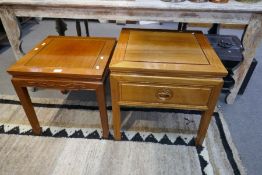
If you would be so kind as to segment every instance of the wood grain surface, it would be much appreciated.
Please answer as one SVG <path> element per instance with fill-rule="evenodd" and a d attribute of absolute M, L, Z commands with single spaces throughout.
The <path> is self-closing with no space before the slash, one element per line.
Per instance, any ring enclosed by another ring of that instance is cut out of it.
<path fill-rule="evenodd" d="M 95 8 L 99 7 L 103 8 L 107 7 L 108 8 L 132 8 L 137 9 L 141 8 L 146 9 L 167 9 L 197 11 L 195 10 L 206 11 L 225 11 L 230 12 L 234 11 L 245 12 L 262 12 L 262 2 L 252 3 L 246 3 L 238 2 L 234 0 L 229 0 L 229 2 L 225 4 L 220 4 L 208 2 L 204 3 L 205 5 L 201 3 L 195 3 L 187 1 L 183 2 L 177 3 L 164 2 L 159 0 L 114 0 L 90 0 L 86 1 L 80 0 L 58 0 L 60 1 L 46 0 L 39 1 L 31 0 L 1 0 L 0 5 L 16 5 L 39 6 L 62 7 L 91 7 Z"/>
<path fill-rule="evenodd" d="M 163 30 L 154 31 L 143 29 L 135 30 L 123 29 L 120 36 L 110 67 L 111 71 L 133 71 L 151 73 L 153 76 L 164 71 L 166 75 L 169 74 L 179 74 L 190 75 L 195 74 L 205 76 L 222 77 L 228 74 L 220 60 L 211 46 L 201 32 L 185 33 Z"/>
<path fill-rule="evenodd" d="M 102 78 L 106 71 L 106 67 L 108 66 L 115 43 L 115 39 L 103 38 L 95 38 L 65 37 L 49 36 L 49 37 L 36 46 L 27 54 L 23 57 L 14 65 L 8 69 L 8 72 L 13 75 L 47 76 L 50 75 L 54 78 L 56 77 L 60 77 L 85 78 L 102 79 Z"/>
<path fill-rule="evenodd" d="M 223 81 L 222 77 L 228 73 L 220 61 L 220 60 L 204 36 L 201 32 L 188 33 L 183 33 L 171 31 L 155 30 L 127 29 L 123 29 L 120 36 L 119 41 L 116 47 L 114 55 L 110 64 L 111 76 L 110 74 L 111 85 L 112 107 L 115 139 L 120 140 L 121 119 L 120 106 L 126 106 L 168 108 L 173 108 L 191 110 L 193 109 L 203 111 L 196 141 L 196 145 L 202 145 L 204 139 L 208 128 L 213 111 L 222 87 Z"/>

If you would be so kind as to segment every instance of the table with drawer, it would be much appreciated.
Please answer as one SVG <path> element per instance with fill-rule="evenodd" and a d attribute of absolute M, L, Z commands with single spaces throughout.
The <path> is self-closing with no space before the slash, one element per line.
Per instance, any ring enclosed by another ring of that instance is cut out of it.
<path fill-rule="evenodd" d="M 202 111 L 201 119 L 196 139 L 196 145 L 201 145 L 205 137 L 215 106 L 223 84 L 223 77 L 228 73 L 205 37 L 201 32 L 190 32 L 184 33 L 165 30 L 127 29 L 123 29 L 110 64 L 110 79 L 112 100 L 114 135 L 116 140 L 121 140 L 121 125 L 120 106 L 127 106 L 161 108 L 170 108 L 192 110 L 198 110 Z"/>

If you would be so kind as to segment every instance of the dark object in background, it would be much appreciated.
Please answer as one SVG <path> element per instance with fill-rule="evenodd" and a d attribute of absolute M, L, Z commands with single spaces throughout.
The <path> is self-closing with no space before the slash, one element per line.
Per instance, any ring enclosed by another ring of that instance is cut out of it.
<path fill-rule="evenodd" d="M 5 30 L 1 21 L 0 22 L 0 46 L 3 45 L 9 45 L 9 40 L 8 42 L 7 37 L 5 31 Z M 20 24 L 22 28 L 23 26 L 23 25 L 27 23 L 29 20 L 33 19 L 35 18 L 27 17 L 20 17 L 19 16 L 18 21 Z"/>
<path fill-rule="evenodd" d="M 187 29 L 187 27 L 188 23 L 184 23 L 180 22 L 178 24 L 178 31 L 186 31 Z"/>
<path fill-rule="evenodd" d="M 5 31 L 3 26 L 1 22 L 0 23 L 0 43 L 1 41 L 2 40 L 6 38 L 6 36 Z"/>
<path fill-rule="evenodd" d="M 219 34 L 220 32 L 220 24 L 216 23 L 213 23 L 212 27 L 208 30 L 208 34 Z"/>
<path fill-rule="evenodd" d="M 208 39 L 212 46 L 213 47 L 223 63 L 225 67 L 231 70 L 241 62 L 244 60 L 242 53 L 243 49 L 241 42 L 236 36 L 228 35 L 206 35 Z"/>
<path fill-rule="evenodd" d="M 224 85 L 222 91 L 223 92 L 228 93 L 230 89 L 234 86 L 235 82 L 233 78 L 232 79 L 233 74 L 233 70 L 242 62 L 244 58 L 242 54 L 243 50 L 244 50 L 240 40 L 236 36 L 228 35 L 214 35 L 216 34 L 210 35 L 211 34 L 207 35 L 206 35 L 209 41 L 216 52 L 220 58 L 222 62 L 228 71 L 228 76 L 224 78 Z M 244 92 L 252 75 L 255 68 L 258 62 L 254 59 L 245 78 L 239 91 L 238 94 L 242 95 Z"/>

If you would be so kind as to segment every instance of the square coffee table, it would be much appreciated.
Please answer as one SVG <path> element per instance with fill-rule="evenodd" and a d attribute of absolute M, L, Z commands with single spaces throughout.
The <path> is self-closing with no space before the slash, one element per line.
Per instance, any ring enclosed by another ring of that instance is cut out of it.
<path fill-rule="evenodd" d="M 108 70 L 108 66 L 116 43 L 115 39 L 111 38 L 71 37 L 66 37 L 50 36 L 36 46 L 16 63 L 7 70 L 12 76 L 12 82 L 30 123 L 34 134 L 41 134 L 41 129 L 26 87 L 37 87 L 50 88 L 64 90 L 92 90 L 96 91 L 97 99 L 100 113 L 101 123 L 103 131 L 103 137 L 107 138 L 109 133 L 108 124 L 108 120 L 105 99 L 105 88 L 104 83 Z"/>
<path fill-rule="evenodd" d="M 220 60 L 204 35 L 200 32 L 190 32 L 186 33 L 170 31 L 156 30 L 123 29 L 121 34 L 112 59 L 109 67 L 111 72 L 110 77 L 113 116 L 114 134 L 116 140 L 121 140 L 121 135 L 120 131 L 121 125 L 120 106 L 126 106 L 170 108 L 193 110 L 198 110 L 202 111 L 201 119 L 196 139 L 196 145 L 201 145 L 204 139 L 223 83 L 222 77 L 226 76 L 227 72 Z"/>

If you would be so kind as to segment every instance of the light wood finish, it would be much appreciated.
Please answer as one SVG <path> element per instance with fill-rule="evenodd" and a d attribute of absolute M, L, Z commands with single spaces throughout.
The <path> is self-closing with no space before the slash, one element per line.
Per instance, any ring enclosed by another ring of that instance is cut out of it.
<path fill-rule="evenodd" d="M 61 0 L 57 1 L 51 0 L 44 0 L 40 1 L 30 0 L 0 0 L 0 16 L 15 56 L 18 60 L 23 54 L 19 48 L 20 42 L 20 31 L 19 26 L 15 17 L 18 16 L 39 17 L 58 18 L 89 19 L 97 19 L 101 21 L 115 20 L 120 21 L 139 21 L 143 20 L 165 22 L 204 23 L 237 24 L 249 25 L 248 30 L 245 34 L 244 46 L 245 51 L 254 55 L 259 44 L 253 45 L 245 44 L 246 43 L 252 43 L 253 40 L 261 41 L 261 37 L 256 34 L 261 33 L 262 29 L 261 25 L 255 25 L 258 18 L 261 18 L 262 14 L 262 1 L 255 3 L 243 3 L 232 0 L 225 4 L 209 3 L 189 3 L 188 1 L 177 3 L 171 3 L 158 0 L 122 0 L 124 1 L 112 0 L 103 1 L 97 0 L 90 0 L 86 1 L 80 0 Z M 231 104 L 235 101 L 238 91 L 247 72 L 254 57 L 251 57 L 246 53 L 244 61 L 239 68 L 234 71 L 234 79 L 236 83 L 232 89 L 230 94 L 227 99 L 227 102 Z M 249 32 L 255 30 L 258 32 Z"/>
<path fill-rule="evenodd" d="M 208 110 L 202 112 L 201 118 L 197 135 L 196 140 L 196 145 L 201 145 L 203 142 L 208 129 L 209 124 L 211 120 L 217 101 L 218 98 L 223 85 L 223 83 L 222 81 L 219 83 L 213 88 L 213 92 L 210 97 L 209 106 Z"/>
<path fill-rule="evenodd" d="M 106 101 L 105 96 L 106 98 L 105 91 L 105 87 L 103 83 L 99 85 L 97 89 L 96 87 L 96 95 L 99 108 L 100 115 L 102 128 L 103 128 L 103 136 L 104 138 L 108 138 L 109 134 L 108 118 L 107 114 Z"/>
<path fill-rule="evenodd" d="M 189 33 L 185 33 L 157 30 L 122 29 L 122 31 L 110 65 L 111 94 L 112 98 L 113 118 L 115 139 L 119 141 L 121 136 L 120 131 L 121 125 L 120 106 L 156 107 L 163 108 L 174 108 L 190 110 L 199 110 L 203 111 L 198 133 L 196 139 L 196 144 L 201 145 L 204 139 L 218 97 L 223 84 L 222 77 L 227 75 L 227 72 L 212 48 L 208 43 L 203 34 L 199 32 Z M 151 55 L 152 51 L 155 55 Z"/>
<path fill-rule="evenodd" d="M 211 88 L 199 87 L 193 87 L 173 86 L 169 85 L 169 86 L 158 85 L 146 84 L 140 84 L 122 83 L 120 86 L 121 98 L 120 100 L 122 101 L 148 103 L 156 104 L 159 103 L 179 105 L 184 105 L 201 106 L 206 107 L 208 102 L 211 91 Z"/>
<path fill-rule="evenodd" d="M 29 121 L 32 127 L 33 133 L 40 135 L 42 130 L 40 126 L 35 112 L 29 95 L 26 87 L 21 87 L 16 81 L 12 81 L 13 85 L 23 107 Z"/>
<path fill-rule="evenodd" d="M 120 131 L 121 127 L 121 115 L 119 101 L 119 87 L 118 82 L 112 74 L 110 74 L 110 82 L 111 92 L 112 108 L 113 122 L 114 132 L 114 136 L 116 140 L 120 140 L 121 139 L 121 135 Z"/>
<path fill-rule="evenodd" d="M 88 78 L 102 80 L 103 76 L 105 72 L 105 67 L 108 66 L 108 62 L 110 58 L 111 53 L 115 43 L 115 40 L 106 38 L 93 38 L 71 37 L 66 37 L 50 36 L 43 41 L 35 46 L 32 50 L 19 60 L 18 60 L 16 64 L 12 66 L 8 69 L 8 72 L 16 76 L 21 76 L 30 74 L 30 76 L 47 76 L 49 75 L 56 78 L 61 77 L 81 78 L 88 79 Z"/>
<path fill-rule="evenodd" d="M 108 118 L 106 109 L 104 84 L 105 78 L 108 72 L 108 67 L 115 44 L 115 39 L 111 38 L 92 38 L 70 37 L 60 37 L 50 36 L 36 46 L 16 63 L 10 67 L 7 71 L 13 76 L 12 81 L 18 96 L 29 120 L 35 134 L 41 134 L 41 130 L 29 96 L 26 87 L 37 87 L 50 88 L 62 90 L 66 89 L 69 90 L 91 90 L 96 91 L 96 94 L 99 108 L 104 138 L 108 138 L 109 131 L 108 124 Z"/>
<path fill-rule="evenodd" d="M 149 33 L 145 31 L 134 31 L 130 32 L 128 31 L 124 33 L 129 37 L 124 37 L 127 39 L 122 42 L 126 42 L 128 39 L 128 44 L 125 50 L 125 54 L 123 54 L 123 60 L 136 62 L 139 61 L 143 62 L 168 63 L 181 64 L 185 63 L 190 64 L 208 64 L 208 62 L 198 43 L 197 37 L 193 34 L 189 35 L 186 33 L 179 33 L 161 32 L 161 33 L 157 31 Z M 185 48 L 190 48 L 192 52 L 188 52 Z M 163 50 L 165 54 L 162 58 Z M 186 40 L 188 42 L 183 42 Z"/>
<path fill-rule="evenodd" d="M 181 74 L 186 75 L 197 74 L 201 76 L 207 76 L 222 77 L 228 73 L 224 68 L 215 52 L 211 47 L 207 40 L 200 32 L 186 33 L 173 32 L 164 30 L 160 32 L 156 30 L 155 31 L 147 32 L 143 30 L 134 30 L 122 29 L 121 36 L 119 39 L 117 50 L 115 50 L 115 55 L 110 68 L 113 71 L 123 71 L 127 70 L 146 72 L 155 75 L 156 73 L 161 74 L 164 69 L 164 74 Z"/>

